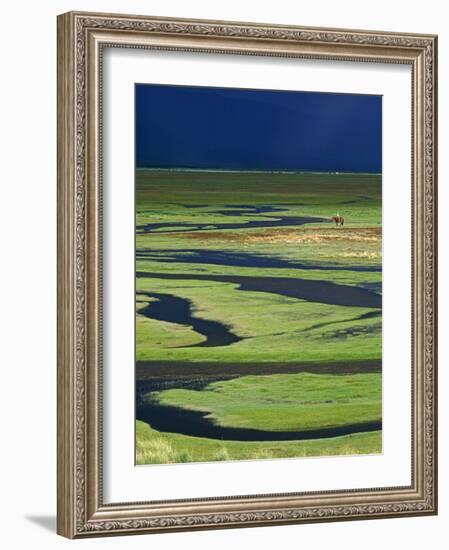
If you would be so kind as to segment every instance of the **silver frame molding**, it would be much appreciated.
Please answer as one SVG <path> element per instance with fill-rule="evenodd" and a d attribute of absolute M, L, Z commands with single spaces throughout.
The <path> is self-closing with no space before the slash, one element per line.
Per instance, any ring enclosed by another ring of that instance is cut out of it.
<path fill-rule="evenodd" d="M 282 26 L 246 23 L 71 12 L 58 16 L 58 514 L 57 529 L 59 534 L 72 538 L 125 534 L 223 528 L 437 514 L 437 356 L 437 190 L 437 133 L 436 120 L 437 98 L 437 36 L 429 35 Z M 130 503 L 104 504 L 102 487 L 102 272 L 101 240 L 102 230 L 102 176 L 101 129 L 102 52 L 104 47 L 142 48 L 213 53 L 409 64 L 412 69 L 412 218 L 412 260 L 411 273 L 413 281 L 412 334 L 412 484 L 405 487 L 244 496 L 156 502 Z"/>

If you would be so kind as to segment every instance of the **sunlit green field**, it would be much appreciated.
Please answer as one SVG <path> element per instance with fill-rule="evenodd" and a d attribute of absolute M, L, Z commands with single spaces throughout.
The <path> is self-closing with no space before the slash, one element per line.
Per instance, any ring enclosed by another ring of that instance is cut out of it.
<path fill-rule="evenodd" d="M 361 374 L 348 376 L 320 375 L 305 373 L 297 374 L 280 374 L 273 376 L 245 376 L 228 381 L 211 383 L 204 390 L 171 389 L 156 393 L 155 397 L 161 404 L 206 412 L 215 423 L 222 426 L 253 428 L 276 431 L 295 430 L 307 430 L 332 427 L 353 423 L 355 415 L 360 422 L 376 421 L 381 415 L 381 395 L 380 374 Z"/>
<path fill-rule="evenodd" d="M 177 365 L 177 373 L 187 381 L 192 368 L 213 366 L 224 377 L 234 364 L 254 366 L 255 374 L 205 384 L 199 389 L 180 387 L 155 391 L 142 398 L 165 406 L 204 412 L 210 422 L 223 426 L 285 431 L 347 426 L 381 420 L 381 308 L 351 303 L 333 303 L 332 294 L 345 293 L 348 287 L 381 295 L 382 234 L 381 227 L 381 177 L 376 175 L 338 174 L 242 173 L 136 170 L 136 340 L 137 382 L 160 377 L 165 365 Z M 155 430 L 149 423 L 137 422 L 137 455 L 138 464 L 369 453 L 381 452 L 381 431 L 375 431 L 306 441 L 224 441 Z M 174 296 L 191 305 L 191 317 L 219 322 L 240 339 L 228 345 L 201 346 L 208 339 L 190 324 L 157 319 L 143 314 L 161 299 L 150 294 Z M 334 283 L 328 298 L 303 299 L 267 291 L 242 290 L 237 282 L 212 280 L 221 276 L 288 280 Z M 269 222 L 287 218 L 324 218 L 319 224 L 250 227 L 252 222 Z M 275 365 L 312 369 L 310 373 L 275 374 Z M 339 213 L 346 219 L 343 227 L 336 227 L 329 218 Z M 257 365 L 274 365 L 273 374 L 257 373 Z M 316 366 L 328 366 L 333 374 L 311 373 Z M 250 208 L 270 206 L 279 210 L 253 213 Z M 364 365 L 377 365 L 376 372 L 364 372 Z M 342 372 L 351 367 L 355 374 Z"/>
<path fill-rule="evenodd" d="M 284 458 L 326 456 L 335 456 L 378 453 L 382 447 L 381 432 L 358 433 L 329 439 L 277 442 L 243 442 L 229 441 L 223 442 L 210 439 L 158 432 L 142 421 L 136 421 L 136 461 L 137 465 L 219 461 L 230 460 L 250 460 Z"/>

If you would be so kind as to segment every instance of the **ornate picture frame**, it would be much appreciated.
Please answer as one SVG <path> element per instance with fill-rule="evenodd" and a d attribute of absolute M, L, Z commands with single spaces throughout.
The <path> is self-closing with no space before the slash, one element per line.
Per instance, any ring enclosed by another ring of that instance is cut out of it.
<path fill-rule="evenodd" d="M 58 460 L 58 533 L 69 538 L 160 532 L 428 515 L 437 513 L 437 204 L 437 36 L 429 35 L 268 25 L 261 24 L 72 12 L 58 16 Z M 409 65 L 411 69 L 412 185 L 412 294 L 411 407 L 411 485 L 404 486 L 233 496 L 154 501 L 149 493 L 147 502 L 106 503 L 103 497 L 103 346 L 102 181 L 102 58 L 105 47 L 229 54 L 337 61 L 372 62 Z"/>

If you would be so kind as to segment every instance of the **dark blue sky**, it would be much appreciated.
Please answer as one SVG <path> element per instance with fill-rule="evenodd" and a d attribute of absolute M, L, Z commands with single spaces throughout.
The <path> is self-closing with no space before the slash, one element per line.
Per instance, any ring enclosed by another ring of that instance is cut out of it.
<path fill-rule="evenodd" d="M 309 170 L 316 171 L 381 172 L 381 154 L 382 96 L 308 92 L 160 85 L 136 84 L 136 162 L 138 167 L 246 170 Z"/>

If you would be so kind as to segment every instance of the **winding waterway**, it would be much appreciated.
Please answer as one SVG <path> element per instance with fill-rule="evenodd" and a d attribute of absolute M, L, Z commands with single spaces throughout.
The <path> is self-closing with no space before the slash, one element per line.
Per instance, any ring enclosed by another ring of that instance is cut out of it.
<path fill-rule="evenodd" d="M 137 233 L 149 233 L 153 232 L 162 233 L 176 233 L 196 231 L 205 231 L 225 229 L 240 229 L 300 226 L 305 224 L 329 222 L 329 219 L 309 216 L 267 216 L 266 213 L 278 213 L 289 210 L 286 208 L 270 206 L 227 205 L 224 210 L 213 211 L 209 213 L 218 213 L 224 216 L 237 216 L 264 215 L 264 219 L 260 220 L 246 220 L 242 222 L 211 223 L 182 222 L 178 223 L 169 222 L 147 223 L 136 226 Z"/>
<path fill-rule="evenodd" d="M 238 290 L 243 291 L 261 292 L 272 293 L 288 297 L 326 304 L 380 309 L 382 305 L 382 296 L 367 289 L 359 287 L 332 283 L 327 281 L 282 277 L 268 277 L 228 275 L 171 273 L 145 272 L 137 272 L 136 277 L 175 280 L 193 280 L 223 282 L 239 285 Z"/>
<path fill-rule="evenodd" d="M 192 388 L 200 390 L 212 382 L 252 374 L 274 374 L 278 372 L 331 372 L 336 375 L 352 372 L 377 372 L 382 369 L 379 361 L 364 364 L 324 365 L 254 365 L 190 364 L 186 363 L 166 364 L 137 363 L 136 418 L 149 424 L 158 431 L 219 440 L 248 441 L 285 441 L 329 438 L 356 433 L 381 430 L 382 422 L 355 423 L 345 426 L 297 431 L 275 431 L 219 426 L 207 413 L 159 404 L 150 394 L 168 388 Z M 239 291 L 262 292 L 319 303 L 375 309 L 349 320 L 360 320 L 381 315 L 382 299 L 380 294 L 367 288 L 332 283 L 327 281 L 280 277 L 144 272 L 137 272 L 136 277 L 175 280 L 190 280 L 219 282 L 236 284 Z M 315 266 L 273 256 L 214 250 L 192 249 L 179 250 L 141 249 L 136 252 L 136 258 L 167 263 L 189 263 L 264 268 L 291 268 L 335 271 L 339 270 L 375 272 L 382 269 L 378 266 Z M 223 322 L 196 317 L 192 301 L 167 293 L 139 291 L 138 295 L 157 300 L 141 307 L 138 312 L 148 318 L 189 326 L 196 332 L 205 337 L 204 341 L 189 347 L 208 347 L 233 345 L 242 339 Z M 227 223 L 148 223 L 137 227 L 137 233 L 172 233 L 229 229 L 273 228 L 325 222 L 329 219 L 303 216 L 269 216 L 288 210 L 278 206 L 225 205 L 223 210 L 214 211 L 224 216 L 265 216 L 261 219 Z M 308 328 L 310 330 L 334 323 L 324 322 Z M 199 208 L 207 205 L 189 205 L 193 208 Z"/>
<path fill-rule="evenodd" d="M 381 266 L 377 265 L 369 265 L 365 266 L 359 265 L 329 265 L 315 264 L 299 262 L 273 256 L 251 253 L 205 249 L 140 249 L 136 251 L 136 259 L 140 259 L 161 262 L 165 264 L 170 263 L 204 264 L 241 267 L 264 268 L 284 268 L 319 271 L 344 271 L 367 272 L 381 272 Z"/>
<path fill-rule="evenodd" d="M 138 310 L 140 314 L 153 319 L 184 325 L 191 326 L 194 331 L 206 337 L 206 340 L 196 344 L 192 344 L 187 347 L 207 347 L 226 346 L 232 344 L 241 340 L 241 338 L 234 334 L 227 325 L 221 322 L 195 317 L 192 312 L 192 304 L 189 300 L 169 294 L 164 293 L 144 292 L 138 294 L 154 298 L 158 301 L 149 304 Z"/>
<path fill-rule="evenodd" d="M 193 303 L 189 300 L 172 294 L 141 291 L 138 295 L 156 299 L 156 302 L 152 302 L 140 308 L 138 312 L 142 315 L 148 318 L 187 326 L 191 326 L 194 331 L 206 337 L 206 340 L 199 343 L 181 347 L 212 347 L 227 346 L 244 339 L 232 332 L 231 327 L 219 321 L 205 319 L 200 317 L 196 317 L 193 313 Z M 380 312 L 376 310 L 345 320 L 345 322 L 363 320 L 380 316 Z M 314 324 L 301 332 L 307 332 L 317 328 L 341 323 L 341 320 Z"/>
<path fill-rule="evenodd" d="M 382 420 L 371 422 L 357 423 L 336 427 L 330 427 L 311 430 L 285 431 L 277 431 L 221 426 L 214 423 L 208 413 L 171 406 L 161 405 L 155 401 L 148 398 L 144 400 L 138 399 L 136 409 L 136 418 L 151 425 L 157 431 L 218 440 L 247 441 L 282 441 L 305 440 L 329 438 L 362 432 L 378 431 L 382 428 Z M 193 388 L 200 390 L 201 386 L 179 381 L 170 385 L 171 388 Z M 208 383 L 216 380 L 209 380 Z"/>

